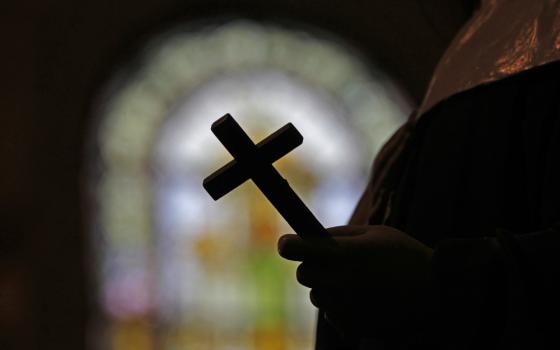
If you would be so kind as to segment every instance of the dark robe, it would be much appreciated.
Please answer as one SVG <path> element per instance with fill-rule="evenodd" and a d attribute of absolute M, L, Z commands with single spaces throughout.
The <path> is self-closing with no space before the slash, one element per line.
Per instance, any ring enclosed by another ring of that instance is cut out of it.
<path fill-rule="evenodd" d="M 438 71 L 451 74 L 448 64 L 461 55 L 448 53 L 437 70 L 435 80 L 448 81 L 442 85 L 433 84 L 423 104 L 393 136 L 376 159 L 372 178 L 351 219 L 351 224 L 382 224 L 395 227 L 434 248 L 433 267 L 437 282 L 440 303 L 439 322 L 429 337 L 419 339 L 407 348 L 458 349 L 545 349 L 560 348 L 560 337 L 557 333 L 560 290 L 555 280 L 560 276 L 560 181 L 560 65 L 554 55 L 536 55 L 547 50 L 541 50 L 531 57 L 547 57 L 498 75 L 492 73 L 491 67 L 482 75 L 480 65 L 457 74 L 478 74 L 480 81 L 465 79 L 469 84 L 451 87 L 452 78 L 438 76 Z M 400 349 L 404 347 L 398 339 L 342 338 L 319 313 L 316 349 Z M 552 2 L 539 2 L 547 6 Z"/>
<path fill-rule="evenodd" d="M 560 151 L 560 63 L 552 63 L 457 95 L 438 105 L 416 123 L 409 122 L 396 133 L 378 160 L 376 171 L 383 175 L 381 180 L 374 176 L 351 221 L 352 224 L 383 224 L 395 227 L 436 249 L 434 257 L 434 268 L 441 286 L 443 317 L 439 338 L 449 345 L 474 345 L 468 348 L 478 349 L 484 344 L 508 343 L 507 349 L 516 348 L 535 349 L 546 340 L 555 341 L 560 348 L 560 338 L 556 332 L 560 288 L 555 285 L 560 274 Z M 320 349 L 336 349 L 336 331 L 321 329 L 328 326 L 320 319 L 318 345 Z M 396 152 L 400 154 L 396 160 L 389 156 Z"/>

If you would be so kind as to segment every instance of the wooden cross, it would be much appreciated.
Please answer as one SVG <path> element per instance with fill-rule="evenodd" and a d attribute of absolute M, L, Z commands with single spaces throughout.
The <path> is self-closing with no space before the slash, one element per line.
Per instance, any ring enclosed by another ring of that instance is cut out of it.
<path fill-rule="evenodd" d="M 233 160 L 203 180 L 203 186 L 213 199 L 217 200 L 246 181 L 251 179 L 298 235 L 305 239 L 325 238 L 330 237 L 326 230 L 306 206 L 272 164 L 298 146 L 303 142 L 303 137 L 295 127 L 290 123 L 275 132 L 256 145 L 252 141 L 231 115 L 227 114 L 212 124 L 211 129 L 215 135 L 234 158 Z"/>

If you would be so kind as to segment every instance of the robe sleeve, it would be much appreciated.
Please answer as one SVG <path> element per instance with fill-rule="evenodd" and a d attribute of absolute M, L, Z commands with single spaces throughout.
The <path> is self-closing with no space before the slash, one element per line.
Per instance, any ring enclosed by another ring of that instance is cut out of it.
<path fill-rule="evenodd" d="M 445 343 L 468 344 L 470 349 L 485 346 L 493 348 L 539 348 L 553 341 L 557 342 L 555 320 L 560 310 L 558 298 L 560 291 L 556 278 L 560 277 L 560 226 L 556 225 L 546 230 L 525 234 L 514 234 L 499 230 L 496 236 L 479 239 L 451 239 L 442 241 L 436 248 L 433 259 L 434 269 L 440 292 L 440 317 L 438 327 L 440 340 Z"/>
<path fill-rule="evenodd" d="M 518 186 L 526 186 L 527 198 L 519 199 L 527 209 L 525 213 L 536 229 L 532 230 L 513 227 L 495 229 L 495 235 L 483 238 L 445 239 L 436 246 L 433 258 L 434 271 L 441 295 L 441 339 L 459 344 L 469 344 L 469 348 L 505 348 L 509 349 L 556 348 L 560 347 L 560 340 L 557 334 L 558 317 L 560 309 L 560 285 L 557 280 L 560 276 L 560 87 L 557 73 L 544 78 L 537 76 L 527 84 L 520 107 L 524 117 L 514 120 L 519 130 L 515 160 L 526 181 Z"/>

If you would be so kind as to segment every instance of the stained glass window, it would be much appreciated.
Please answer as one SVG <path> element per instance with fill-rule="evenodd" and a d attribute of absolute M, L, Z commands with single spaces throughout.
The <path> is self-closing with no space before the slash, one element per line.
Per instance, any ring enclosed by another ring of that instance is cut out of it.
<path fill-rule="evenodd" d="M 95 137 L 100 156 L 95 159 L 91 180 L 96 206 L 92 229 L 95 263 L 97 267 L 99 316 L 92 324 L 92 336 L 98 349 L 128 350 L 169 349 L 311 349 L 314 331 L 315 311 L 308 301 L 308 291 L 295 283 L 295 265 L 276 256 L 276 239 L 291 230 L 249 181 L 216 203 L 202 189 L 202 179 L 230 159 L 209 129 L 213 120 L 230 112 L 256 141 L 288 122 L 294 123 L 305 137 L 303 145 L 275 164 L 325 226 L 342 225 L 348 219 L 365 183 L 369 166 L 379 147 L 402 121 L 409 108 L 395 84 L 380 69 L 364 63 L 353 51 L 330 38 L 305 31 L 243 21 L 233 21 L 219 26 L 209 26 L 196 30 L 180 28 L 153 39 L 130 65 L 122 69 L 108 85 L 98 111 L 100 123 Z"/>

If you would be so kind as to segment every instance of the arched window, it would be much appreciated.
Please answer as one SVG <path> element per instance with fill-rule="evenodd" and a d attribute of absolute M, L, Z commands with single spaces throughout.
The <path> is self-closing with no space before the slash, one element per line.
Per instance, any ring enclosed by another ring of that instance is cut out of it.
<path fill-rule="evenodd" d="M 304 144 L 275 164 L 325 226 L 342 225 L 347 220 L 365 184 L 369 167 L 375 153 L 410 110 L 393 82 L 374 66 L 364 64 L 353 51 L 324 35 L 305 30 L 288 29 L 245 21 L 232 22 L 193 30 L 179 29 L 160 36 L 149 43 L 134 63 L 120 71 L 108 85 L 98 111 L 100 120 L 96 136 L 98 155 L 91 179 L 97 210 L 92 226 L 99 290 L 100 317 L 92 329 L 101 349 L 311 349 L 315 312 L 308 302 L 308 292 L 294 281 L 295 264 L 284 261 L 276 255 L 276 237 L 291 230 L 250 182 L 215 203 L 202 189 L 202 179 L 230 159 L 209 129 L 211 122 L 226 113 L 231 113 L 256 141 L 288 122 L 292 122 L 305 137 Z"/>

